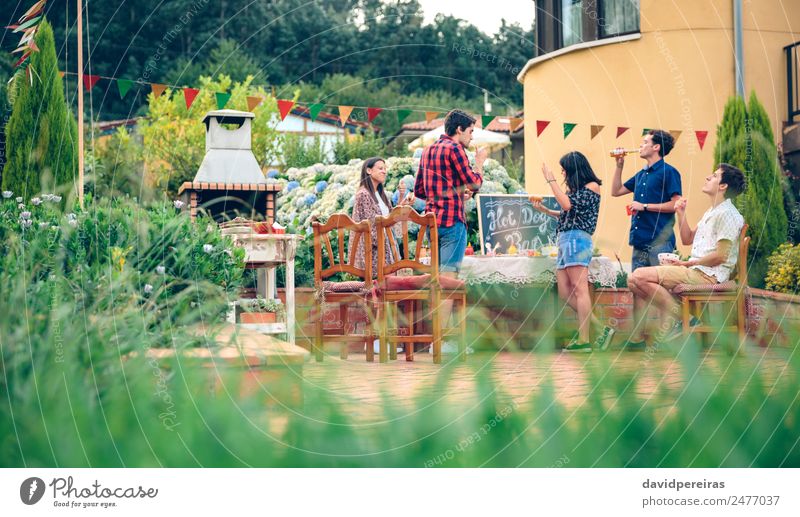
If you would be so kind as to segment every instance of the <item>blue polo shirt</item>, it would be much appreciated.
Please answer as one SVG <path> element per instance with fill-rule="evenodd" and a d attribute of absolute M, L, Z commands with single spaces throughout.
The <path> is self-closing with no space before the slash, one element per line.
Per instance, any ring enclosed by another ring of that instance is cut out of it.
<path fill-rule="evenodd" d="M 633 193 L 635 201 L 642 203 L 657 204 L 669 201 L 675 194 L 682 195 L 680 172 L 662 159 L 649 167 L 645 167 L 624 183 L 624 187 Z M 629 244 L 635 248 L 642 249 L 655 245 L 671 243 L 674 248 L 675 238 L 673 231 L 674 221 L 674 214 L 646 211 L 639 211 L 632 217 Z"/>

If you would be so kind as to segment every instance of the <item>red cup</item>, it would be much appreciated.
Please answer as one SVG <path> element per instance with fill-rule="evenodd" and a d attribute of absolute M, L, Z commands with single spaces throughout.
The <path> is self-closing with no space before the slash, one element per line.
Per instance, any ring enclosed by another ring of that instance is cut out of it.
<path fill-rule="evenodd" d="M 626 211 L 628 216 L 632 216 L 633 214 L 632 205 L 628 204 L 630 205 L 626 205 Z"/>

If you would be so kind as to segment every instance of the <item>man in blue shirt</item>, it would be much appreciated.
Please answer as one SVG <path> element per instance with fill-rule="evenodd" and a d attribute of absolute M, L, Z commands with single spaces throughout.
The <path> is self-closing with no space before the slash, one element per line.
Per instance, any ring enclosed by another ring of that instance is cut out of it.
<path fill-rule="evenodd" d="M 624 164 L 624 155 L 617 158 L 617 163 L 612 185 L 612 195 L 616 197 L 633 193 L 633 201 L 630 206 L 632 215 L 629 243 L 633 247 L 632 262 L 632 271 L 640 267 L 658 266 L 658 253 L 674 251 L 676 243 L 673 230 L 674 222 L 675 201 L 682 195 L 680 172 L 663 160 L 674 147 L 674 139 L 669 132 L 662 130 L 651 130 L 644 138 L 640 150 L 640 157 L 647 161 L 647 165 L 624 183 L 620 180 Z"/>

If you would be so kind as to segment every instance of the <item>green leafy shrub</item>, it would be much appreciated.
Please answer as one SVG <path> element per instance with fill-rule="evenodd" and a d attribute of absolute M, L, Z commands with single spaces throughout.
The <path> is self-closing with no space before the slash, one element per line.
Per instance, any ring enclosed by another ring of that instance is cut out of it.
<path fill-rule="evenodd" d="M 800 244 L 794 245 L 787 243 L 783 243 L 768 259 L 768 268 L 765 280 L 767 289 L 790 294 L 797 294 L 800 289 Z"/>

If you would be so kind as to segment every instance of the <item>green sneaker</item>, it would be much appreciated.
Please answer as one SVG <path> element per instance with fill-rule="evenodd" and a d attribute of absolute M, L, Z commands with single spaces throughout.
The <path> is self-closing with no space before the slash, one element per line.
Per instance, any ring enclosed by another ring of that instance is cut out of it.
<path fill-rule="evenodd" d="M 643 351 L 647 349 L 646 341 L 642 340 L 637 342 L 628 340 L 627 339 L 622 348 L 629 351 Z"/>
<path fill-rule="evenodd" d="M 592 352 L 592 344 L 588 342 L 580 343 L 576 341 L 573 341 L 562 350 L 568 352 L 575 352 L 588 353 Z"/>
<path fill-rule="evenodd" d="M 606 351 L 615 333 L 615 329 L 609 326 L 604 326 L 602 331 L 595 341 L 593 347 L 600 351 Z"/>

